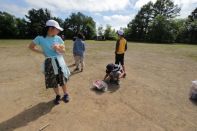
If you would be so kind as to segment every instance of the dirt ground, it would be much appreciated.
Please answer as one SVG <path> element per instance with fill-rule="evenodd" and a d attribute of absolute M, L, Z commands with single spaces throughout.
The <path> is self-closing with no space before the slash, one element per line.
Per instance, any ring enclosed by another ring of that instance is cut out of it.
<path fill-rule="evenodd" d="M 16 45 L 14 41 L 0 41 L 0 59 L 1 63 L 0 68 L 0 123 L 0 131 L 37 131 L 46 125 L 45 131 L 197 131 L 197 105 L 188 100 L 188 95 L 192 80 L 197 79 L 197 46 L 173 45 L 141 44 L 137 43 L 128 43 L 128 49 L 125 60 L 127 73 L 126 79 L 122 79 L 119 87 L 111 87 L 106 93 L 97 92 L 90 90 L 93 81 L 104 77 L 106 64 L 114 62 L 114 46 L 115 42 L 98 42 L 88 41 L 87 48 L 85 61 L 86 65 L 84 72 L 72 75 L 68 83 L 68 90 L 72 100 L 66 104 L 62 101 L 59 105 L 54 106 L 52 101 L 55 95 L 52 90 L 45 90 L 44 77 L 41 71 L 41 67 L 44 57 L 28 50 L 27 46 L 30 41 L 18 41 Z M 68 65 L 73 64 L 72 51 L 72 43 L 67 41 L 65 59 Z"/>

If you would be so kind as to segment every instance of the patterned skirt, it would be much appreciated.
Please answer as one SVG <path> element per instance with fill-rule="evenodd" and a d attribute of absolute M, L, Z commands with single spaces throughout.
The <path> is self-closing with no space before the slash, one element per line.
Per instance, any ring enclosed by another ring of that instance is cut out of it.
<path fill-rule="evenodd" d="M 44 63 L 44 67 L 45 73 L 44 71 L 45 77 L 45 82 L 46 88 L 57 88 L 59 84 L 59 86 L 64 86 L 66 84 L 67 80 L 64 76 L 60 66 L 59 65 L 58 61 L 56 58 L 55 61 L 56 63 L 58 68 L 58 72 L 57 76 L 54 72 L 53 66 L 52 64 L 52 60 L 51 58 L 47 58 Z"/>

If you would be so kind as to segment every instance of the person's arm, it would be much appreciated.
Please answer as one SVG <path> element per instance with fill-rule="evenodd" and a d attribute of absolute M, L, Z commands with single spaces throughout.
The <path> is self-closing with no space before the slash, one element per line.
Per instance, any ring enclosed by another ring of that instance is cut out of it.
<path fill-rule="evenodd" d="M 125 72 L 123 71 L 124 70 L 120 71 L 119 75 L 119 79 L 124 77 Z"/>
<path fill-rule="evenodd" d="M 117 53 L 119 47 L 120 41 L 121 40 L 117 40 L 116 44 L 115 53 Z"/>
<path fill-rule="evenodd" d="M 76 48 L 77 44 L 76 46 L 76 40 L 73 45 L 73 54 L 76 54 Z"/>
<path fill-rule="evenodd" d="M 128 47 L 127 46 L 127 40 L 125 46 L 125 50 L 126 52 Z"/>
<path fill-rule="evenodd" d="M 37 53 L 44 54 L 42 50 L 38 49 L 35 43 L 33 43 L 33 42 L 29 44 L 29 49 Z"/>
<path fill-rule="evenodd" d="M 108 78 L 109 74 L 106 73 L 105 78 L 104 76 L 104 80 L 106 80 Z"/>
<path fill-rule="evenodd" d="M 83 51 L 85 51 L 86 50 L 85 43 L 83 43 Z"/>
<path fill-rule="evenodd" d="M 119 73 L 119 79 L 122 78 L 123 78 L 124 74 L 125 73 L 121 73 L 120 75 Z"/>

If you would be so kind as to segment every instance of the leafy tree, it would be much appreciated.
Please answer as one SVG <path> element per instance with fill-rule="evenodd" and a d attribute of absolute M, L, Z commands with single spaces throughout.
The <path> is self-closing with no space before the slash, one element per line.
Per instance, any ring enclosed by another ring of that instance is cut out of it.
<path fill-rule="evenodd" d="M 185 19 L 177 20 L 178 31 L 178 35 L 176 41 L 177 42 L 185 43 L 189 43 L 196 44 L 197 42 L 196 33 L 197 35 L 197 7 L 196 10 L 195 8 L 193 12 L 192 10 L 192 13 L 187 17 L 189 18 Z"/>
<path fill-rule="evenodd" d="M 98 28 L 98 34 L 99 36 L 103 36 L 104 34 L 104 30 L 102 25 L 101 24 Z"/>
<path fill-rule="evenodd" d="M 192 43 L 193 43 L 197 44 L 197 8 L 195 8 L 193 12 L 192 11 L 191 15 L 188 16 L 188 19 L 186 25 L 187 23 L 187 27 L 188 37 L 189 41 L 187 42 Z"/>
<path fill-rule="evenodd" d="M 166 17 L 161 15 L 157 15 L 150 26 L 149 35 L 150 41 L 154 42 L 163 43 L 170 43 L 175 42 L 177 32 L 176 34 L 176 31 L 174 27 L 173 29 L 175 23 L 173 21 L 169 21 Z"/>
<path fill-rule="evenodd" d="M 23 18 L 24 19 L 17 18 L 16 21 L 17 31 L 16 35 L 18 35 L 15 37 L 20 38 L 27 38 L 28 32 L 28 28 L 26 20 Z"/>
<path fill-rule="evenodd" d="M 145 41 L 160 42 L 167 42 L 167 43 L 176 41 L 175 40 L 177 35 L 177 29 L 176 22 L 171 18 L 175 18 L 179 13 L 180 9 L 176 4 L 175 6 L 172 0 L 157 0 L 155 4 L 151 2 L 148 3 L 143 6 L 133 20 L 128 24 L 128 28 L 126 31 L 126 37 L 131 39 L 128 40 Z"/>
<path fill-rule="evenodd" d="M 8 13 L 4 12 L 0 12 L 0 38 L 15 38 L 17 33 L 16 22 L 16 18 L 12 15 L 11 15 Z"/>
<path fill-rule="evenodd" d="M 105 28 L 104 35 L 106 40 L 116 40 L 117 38 L 116 32 L 115 29 L 111 29 L 113 28 L 109 25 L 106 25 L 106 30 Z"/>
<path fill-rule="evenodd" d="M 176 42 L 180 43 L 178 42 L 184 42 L 189 41 L 187 37 L 186 39 L 187 34 L 187 30 L 186 23 L 187 19 L 177 19 L 173 20 L 175 21 L 177 32 Z"/>
<path fill-rule="evenodd" d="M 67 38 L 71 38 L 75 36 L 78 32 L 82 32 L 85 35 L 86 39 L 91 39 L 96 36 L 96 24 L 92 18 L 93 17 L 86 16 L 83 14 L 79 12 L 77 13 L 72 13 L 69 18 L 65 19 L 64 26 L 65 29 L 64 34 L 65 34 Z"/>
<path fill-rule="evenodd" d="M 158 16 L 156 15 L 165 16 L 167 19 L 177 17 L 175 16 L 179 15 L 180 10 L 182 10 L 177 6 L 179 5 L 174 5 L 174 2 L 171 0 L 157 0 L 155 4 L 154 5 L 154 9 L 153 7 L 154 11 L 154 17 Z"/>
<path fill-rule="evenodd" d="M 36 36 L 40 34 L 42 34 L 43 28 L 44 26 L 45 28 L 46 21 L 52 18 L 50 11 L 47 9 L 42 9 L 43 8 L 36 10 L 37 9 L 32 9 L 28 11 L 28 15 L 26 15 L 27 21 L 28 31 L 28 35 L 30 38 L 34 38 Z"/>
<path fill-rule="evenodd" d="M 152 19 L 153 15 L 153 4 L 154 3 L 150 2 L 149 3 L 144 5 L 135 17 L 128 25 L 128 30 L 126 34 L 126 37 L 128 37 L 134 40 L 145 40 L 147 35 L 148 31 L 149 24 Z"/>

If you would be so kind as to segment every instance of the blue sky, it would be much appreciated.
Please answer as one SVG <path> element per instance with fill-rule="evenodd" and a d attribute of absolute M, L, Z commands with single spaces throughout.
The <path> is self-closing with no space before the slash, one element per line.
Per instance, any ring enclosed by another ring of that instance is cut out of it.
<path fill-rule="evenodd" d="M 97 26 L 101 25 L 106 26 L 106 24 L 110 24 L 113 28 L 118 29 L 121 27 L 126 27 L 129 21 L 131 21 L 137 13 L 138 11 L 142 6 L 150 1 L 154 2 L 157 0 L 0 0 L 0 11 L 5 11 L 16 16 L 17 17 L 25 17 L 25 14 L 27 14 L 28 10 L 33 8 L 37 9 L 42 8 L 48 8 L 51 12 L 53 16 L 59 17 L 63 19 L 67 18 L 72 12 L 76 12 L 80 11 L 86 15 L 93 17 L 94 20 L 97 24 Z M 180 18 L 184 18 L 188 16 L 197 6 L 197 0 L 173 0 L 175 3 L 179 5 L 182 9 L 180 13 Z"/>

